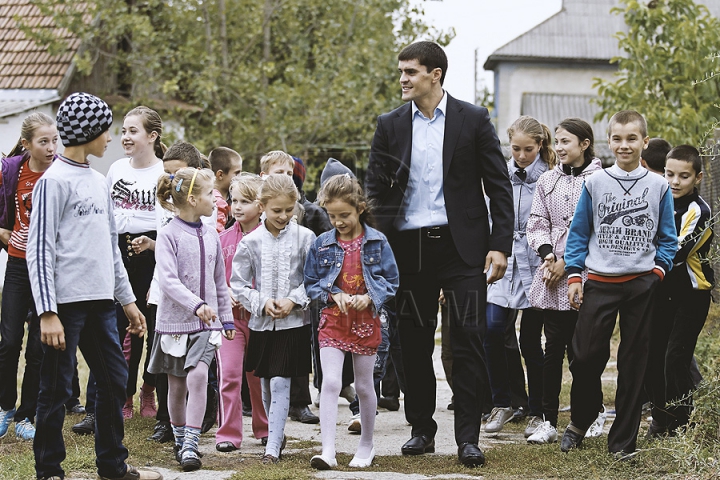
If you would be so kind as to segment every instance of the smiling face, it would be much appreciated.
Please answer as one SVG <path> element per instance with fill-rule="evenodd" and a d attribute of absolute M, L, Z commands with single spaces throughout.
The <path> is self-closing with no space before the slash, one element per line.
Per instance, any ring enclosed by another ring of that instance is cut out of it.
<path fill-rule="evenodd" d="M 138 115 L 132 115 L 125 118 L 123 123 L 121 140 L 124 151 L 127 156 L 139 158 L 153 151 L 154 143 L 157 137 L 157 132 L 148 133 L 145 129 L 142 117 Z"/>
<path fill-rule="evenodd" d="M 239 192 L 239 188 L 231 188 L 231 194 L 232 198 L 231 203 L 231 213 L 242 228 L 243 232 L 247 232 L 257 225 L 261 214 L 261 208 L 258 201 L 249 199 L 243 196 Z"/>
<path fill-rule="evenodd" d="M 590 143 L 589 138 L 582 141 L 575 135 L 560 127 L 555 131 L 555 148 L 558 159 L 562 164 L 575 168 L 580 167 L 585 163 L 584 154 L 584 150 L 588 148 Z"/>
<path fill-rule="evenodd" d="M 40 165 L 48 165 L 52 162 L 58 146 L 58 133 L 55 125 L 41 125 L 34 130 L 32 140 L 28 141 L 22 138 L 23 147 L 29 152 L 32 159 Z"/>
<path fill-rule="evenodd" d="M 332 224 L 337 230 L 339 239 L 345 241 L 353 240 L 363 233 L 363 228 L 360 217 L 364 210 L 364 205 L 361 205 L 357 208 L 350 204 L 340 199 L 334 199 L 324 205 Z"/>
<path fill-rule="evenodd" d="M 702 178 L 702 172 L 696 173 L 691 162 L 670 158 L 666 160 L 665 173 L 665 177 L 670 185 L 673 198 L 677 199 L 693 193 L 694 189 L 700 182 Z"/>
<path fill-rule="evenodd" d="M 265 225 L 269 232 L 277 237 L 280 231 L 284 229 L 293 217 L 296 201 L 295 199 L 284 195 L 281 195 L 276 197 L 269 199 L 266 204 L 260 206 L 266 215 L 266 220 Z"/>
<path fill-rule="evenodd" d="M 609 136 L 609 146 L 615 157 L 617 166 L 628 172 L 635 170 L 640 164 L 640 158 L 643 149 L 647 147 L 649 137 L 643 137 L 641 127 L 635 122 L 631 122 L 626 124 L 614 123 Z"/>
<path fill-rule="evenodd" d="M 420 64 L 418 60 L 406 60 L 398 62 L 398 67 L 400 74 L 401 96 L 403 101 L 414 101 L 421 104 L 423 99 L 428 98 L 432 96 L 435 88 L 440 88 L 441 69 L 437 68 L 428 72 L 428 68 Z"/>
<path fill-rule="evenodd" d="M 520 132 L 516 132 L 510 140 L 510 145 L 513 158 L 518 167 L 525 169 L 534 162 L 541 147 L 540 143 L 524 133 Z"/>

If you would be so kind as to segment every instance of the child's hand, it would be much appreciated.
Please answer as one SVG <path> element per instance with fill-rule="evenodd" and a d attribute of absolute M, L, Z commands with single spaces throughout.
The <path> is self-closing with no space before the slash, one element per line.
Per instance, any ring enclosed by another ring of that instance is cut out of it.
<path fill-rule="evenodd" d="M 540 268 L 544 269 L 543 276 L 543 280 L 547 287 L 554 287 L 563 277 L 565 273 L 564 269 L 565 265 L 564 259 L 562 258 L 556 260 L 554 254 L 550 253 L 545 258 L 543 263 Z"/>
<path fill-rule="evenodd" d="M 226 339 L 232 341 L 235 337 L 236 330 L 223 330 L 223 334 Z"/>
<path fill-rule="evenodd" d="M 135 302 L 133 302 L 123 306 L 124 313 L 128 319 L 129 323 L 128 327 L 125 329 L 130 333 L 142 337 L 145 335 L 147 329 L 145 317 L 137 307 Z"/>
<path fill-rule="evenodd" d="M 144 235 L 136 238 L 132 240 L 131 245 L 135 254 L 137 254 L 149 249 L 155 251 L 155 241 L 148 237 Z"/>
<path fill-rule="evenodd" d="M 276 316 L 273 318 L 284 318 L 288 316 L 296 304 L 291 300 L 287 298 L 283 298 L 275 301 L 275 308 Z"/>
<path fill-rule="evenodd" d="M 64 351 L 66 347 L 64 332 L 64 328 L 57 314 L 50 312 L 44 312 L 40 318 L 40 326 L 41 342 L 58 350 Z"/>
<path fill-rule="evenodd" d="M 209 327 L 217 317 L 215 311 L 210 307 L 206 304 L 204 304 L 196 310 L 196 315 Z"/>
<path fill-rule="evenodd" d="M 236 308 L 242 305 L 241 304 L 238 300 L 236 300 L 230 287 L 228 287 L 229 295 L 230 295 L 231 303 L 232 308 Z"/>
<path fill-rule="evenodd" d="M 276 310 L 276 303 L 274 299 L 268 299 L 264 307 L 265 313 L 267 315 L 273 317 L 271 318 L 276 318 L 277 313 Z"/>
<path fill-rule="evenodd" d="M 445 301 L 444 291 L 441 289 L 439 297 L 438 302 L 440 305 L 444 305 L 446 300 Z"/>
<path fill-rule="evenodd" d="M 332 298 L 337 305 L 341 312 L 341 313 L 346 314 L 348 313 L 348 307 L 351 300 L 351 296 L 343 292 L 332 294 Z"/>
<path fill-rule="evenodd" d="M 350 296 L 350 300 L 349 307 L 359 311 L 365 310 L 371 304 L 371 300 L 368 294 L 364 294 L 362 295 L 358 295 Z"/>
<path fill-rule="evenodd" d="M 3 244 L 7 245 L 9 244 L 9 240 L 11 236 L 12 230 L 1 228 L 0 229 L 0 240 Z"/>
<path fill-rule="evenodd" d="M 583 291 L 582 282 L 577 282 L 569 285 L 568 290 L 568 295 L 569 301 L 572 307 L 579 310 L 580 307 L 583 301 Z M 577 296 L 577 301 L 575 300 Z"/>

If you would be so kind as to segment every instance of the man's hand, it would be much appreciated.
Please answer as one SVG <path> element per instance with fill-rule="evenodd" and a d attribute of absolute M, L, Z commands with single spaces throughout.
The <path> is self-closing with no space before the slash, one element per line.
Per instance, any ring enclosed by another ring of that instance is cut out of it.
<path fill-rule="evenodd" d="M 493 268 L 492 274 L 487 277 L 487 284 L 493 283 L 501 279 L 504 275 L 507 268 L 507 258 L 504 252 L 496 251 L 489 251 L 486 257 L 485 267 L 483 273 L 487 274 L 492 263 Z"/>
<path fill-rule="evenodd" d="M 205 303 L 196 310 L 196 314 L 201 320 L 204 323 L 209 327 L 217 317 L 215 311 Z"/>
<path fill-rule="evenodd" d="M 41 342 L 58 350 L 64 351 L 66 347 L 64 332 L 64 328 L 57 314 L 53 312 L 44 312 L 40 318 L 40 326 Z"/>
<path fill-rule="evenodd" d="M 129 324 L 126 330 L 130 333 L 142 337 L 145 335 L 147 329 L 145 317 L 137 307 L 135 302 L 133 302 L 123 306 L 124 312 L 129 321 Z"/>
<path fill-rule="evenodd" d="M 583 301 L 583 289 L 582 282 L 576 282 L 570 284 L 568 288 L 568 295 L 569 301 L 572 307 L 579 310 L 580 307 Z"/>

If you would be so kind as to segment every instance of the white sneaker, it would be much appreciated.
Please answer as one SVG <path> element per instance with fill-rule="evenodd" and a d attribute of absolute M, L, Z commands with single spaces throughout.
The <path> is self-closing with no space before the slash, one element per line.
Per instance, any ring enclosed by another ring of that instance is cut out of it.
<path fill-rule="evenodd" d="M 524 437 L 527 438 L 531 436 L 535 431 L 538 427 L 544 423 L 543 418 L 538 416 L 530 416 L 527 426 L 524 432 Z"/>
<path fill-rule="evenodd" d="M 602 405 L 602 409 L 595 420 L 588 429 L 585 434 L 585 438 L 589 438 L 598 437 L 602 435 L 604 426 L 607 416 L 606 410 L 604 405 Z"/>
<path fill-rule="evenodd" d="M 513 417 L 513 407 L 494 407 L 492 410 L 484 429 L 484 433 L 496 433 L 501 431 L 505 423 L 509 422 Z"/>
<path fill-rule="evenodd" d="M 348 425 L 348 431 L 352 432 L 353 433 L 361 433 L 361 420 L 359 412 L 358 414 L 352 416 L 350 421 Z"/>
<path fill-rule="evenodd" d="M 533 434 L 527 438 L 527 442 L 533 444 L 544 444 L 555 443 L 557 440 L 557 430 L 552 425 L 549 421 L 544 421 L 541 425 L 537 427 Z"/>

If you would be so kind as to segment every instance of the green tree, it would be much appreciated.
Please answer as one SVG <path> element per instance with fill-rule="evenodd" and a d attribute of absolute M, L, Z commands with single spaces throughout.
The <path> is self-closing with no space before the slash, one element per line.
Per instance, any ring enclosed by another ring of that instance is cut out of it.
<path fill-rule="evenodd" d="M 622 0 L 622 5 L 611 10 L 616 14 L 623 14 L 628 28 L 628 33 L 618 32 L 619 46 L 625 55 L 612 59 L 618 66 L 615 81 L 596 80 L 601 110 L 596 119 L 607 118 L 621 109 L 635 109 L 644 114 L 648 122 L 651 136 L 661 136 L 674 145 L 685 143 L 703 146 L 706 138 L 716 124 L 719 111 L 716 105 L 720 92 L 715 61 L 720 50 L 720 21 L 711 15 L 705 6 L 696 4 L 691 0 L 654 0 L 647 3 L 634 0 Z"/>
<path fill-rule="evenodd" d="M 282 149 L 296 155 L 325 162 L 329 152 L 340 158 L 346 154 L 362 163 L 375 127 L 376 116 L 401 104 L 396 71 L 396 54 L 403 45 L 420 38 L 431 39 L 447 45 L 454 34 L 435 30 L 421 22 L 421 12 L 407 0 L 176 0 L 89 0 L 82 4 L 58 0 L 36 0 L 38 7 L 82 41 L 83 47 L 75 58 L 81 73 L 88 74 L 101 58 L 116 72 L 116 82 L 111 88 L 127 97 L 132 105 L 162 98 L 170 109 L 176 100 L 199 108 L 174 111 L 185 127 L 186 137 L 204 151 L 218 145 L 227 145 L 252 160 L 268 150 Z M 51 46 L 55 39 L 26 27 L 25 31 Z"/>

